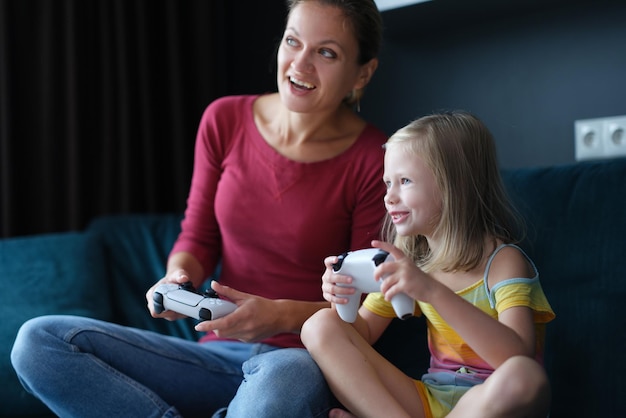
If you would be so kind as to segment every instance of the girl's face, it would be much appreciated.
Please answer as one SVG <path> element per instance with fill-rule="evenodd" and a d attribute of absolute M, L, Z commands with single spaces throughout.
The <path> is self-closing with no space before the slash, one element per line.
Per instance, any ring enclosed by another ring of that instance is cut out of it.
<path fill-rule="evenodd" d="M 410 236 L 421 235 L 432 239 L 434 230 L 439 221 L 441 215 L 442 201 L 441 193 L 436 183 L 432 172 L 420 157 L 407 151 L 404 145 L 395 144 L 387 148 L 384 159 L 384 180 L 387 190 L 384 200 L 387 211 L 393 222 L 399 236 Z"/>
<path fill-rule="evenodd" d="M 278 89 L 282 100 L 289 109 L 296 112 L 308 112 L 322 110 L 335 110 L 351 90 L 362 87 L 366 84 L 376 67 L 376 59 L 362 66 L 357 64 L 358 44 L 349 21 L 342 14 L 339 8 L 320 4 L 315 1 L 304 1 L 295 7 L 290 14 L 278 52 Z"/>

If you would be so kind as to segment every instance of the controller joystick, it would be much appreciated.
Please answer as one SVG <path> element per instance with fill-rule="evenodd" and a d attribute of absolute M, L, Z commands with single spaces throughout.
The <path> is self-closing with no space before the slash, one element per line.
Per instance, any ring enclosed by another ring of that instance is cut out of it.
<path fill-rule="evenodd" d="M 236 309 L 237 305 L 233 303 L 219 298 L 216 293 L 206 292 L 202 294 L 196 291 L 190 281 L 182 284 L 163 284 L 158 286 L 153 295 L 154 307 L 155 313 L 160 313 L 166 310 L 171 310 L 202 321 L 217 319 L 230 313 Z"/>
<path fill-rule="evenodd" d="M 353 277 L 353 282 L 349 284 L 338 284 L 338 286 L 347 287 L 353 287 L 357 290 L 354 294 L 342 296 L 348 298 L 348 303 L 335 305 L 339 315 L 344 321 L 352 323 L 356 320 L 358 309 L 361 303 L 361 297 L 363 293 L 380 292 L 381 281 L 374 280 L 374 270 L 381 263 L 394 260 L 393 256 L 387 252 L 376 248 L 369 248 L 345 253 L 339 256 L 338 262 L 333 265 L 333 272 Z M 415 301 L 403 292 L 394 296 L 391 301 L 394 310 L 399 318 L 404 319 L 413 316 Z"/>

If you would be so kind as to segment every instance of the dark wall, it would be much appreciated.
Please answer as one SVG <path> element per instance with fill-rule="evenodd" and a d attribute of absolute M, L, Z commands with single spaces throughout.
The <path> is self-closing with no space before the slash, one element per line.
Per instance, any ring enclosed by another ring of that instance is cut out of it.
<path fill-rule="evenodd" d="M 282 0 L 267 2 L 263 2 L 255 0 L 244 0 L 236 2 L 228 0 L 222 0 L 224 11 L 224 39 L 220 46 L 229 50 L 220 55 L 227 55 L 230 59 L 224 63 L 216 62 L 224 71 L 223 76 L 227 78 L 228 89 L 222 94 L 251 94 L 277 91 L 276 80 L 276 51 L 282 36 L 287 12 L 286 1 Z"/>
<path fill-rule="evenodd" d="M 283 30 L 286 8 L 284 0 L 271 2 L 218 0 L 65 0 L 0 0 L 0 237 L 4 237 L 82 229 L 95 217 L 114 213 L 179 212 L 184 210 L 191 177 L 195 136 L 202 112 L 211 101 L 225 95 L 262 93 L 276 90 L 275 49 Z"/>
<path fill-rule="evenodd" d="M 496 138 L 502 168 L 549 165 L 574 161 L 574 120 L 609 116 L 626 115 L 626 1 L 512 1 L 503 6 L 493 2 L 477 0 L 469 7 L 458 1 L 435 0 L 431 2 L 382 13 L 387 28 L 380 66 L 361 104 L 362 114 L 377 124 L 389 134 L 416 117 L 441 109 L 461 108 L 473 112 L 487 123 Z"/>

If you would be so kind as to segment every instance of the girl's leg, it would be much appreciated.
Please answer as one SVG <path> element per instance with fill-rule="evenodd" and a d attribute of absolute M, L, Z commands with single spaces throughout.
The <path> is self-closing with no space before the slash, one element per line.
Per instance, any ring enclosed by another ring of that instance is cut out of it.
<path fill-rule="evenodd" d="M 147 417 L 178 416 L 179 412 L 186 417 L 209 416 L 216 409 L 227 404 L 234 395 L 242 379 L 241 364 L 249 355 L 247 344 L 233 343 L 233 347 L 222 348 L 219 343 L 201 344 L 142 330 L 129 328 L 92 319 L 72 316 L 46 316 L 28 321 L 20 329 L 11 354 L 11 360 L 25 388 L 39 398 L 56 414 L 63 417 L 138 416 Z"/>
<path fill-rule="evenodd" d="M 477 417 L 483 418 L 490 417 L 537 417 L 544 418 L 548 416 L 551 397 L 550 385 L 545 371 L 541 365 L 529 357 L 519 356 L 509 359 L 498 368 L 494 372 L 484 383 L 476 386 L 463 395 L 453 410 L 448 416 L 449 418 L 460 417 L 466 418 Z"/>
<path fill-rule="evenodd" d="M 303 418 L 322 417 L 326 418 L 330 409 L 338 405 L 325 381 L 320 369 L 306 350 L 297 348 L 287 348 L 256 355 L 243 364 L 244 380 L 238 390 L 237 394 L 228 407 L 228 417 L 244 417 L 267 418 L 286 416 Z"/>
<path fill-rule="evenodd" d="M 341 320 L 334 310 L 325 309 L 319 311 L 306 321 L 303 327 L 301 337 L 308 350 L 321 369 L 331 389 L 340 402 L 356 415 L 362 418 L 387 416 L 400 417 L 424 417 L 423 407 L 414 381 L 399 370 L 374 350 L 356 331 L 351 325 Z"/>

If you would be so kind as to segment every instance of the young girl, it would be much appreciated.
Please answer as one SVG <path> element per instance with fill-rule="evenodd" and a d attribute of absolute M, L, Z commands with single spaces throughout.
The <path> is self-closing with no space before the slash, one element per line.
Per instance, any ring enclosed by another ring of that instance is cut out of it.
<path fill-rule="evenodd" d="M 549 410 L 550 388 L 547 376 L 541 365 L 545 324 L 555 316 L 542 290 L 534 264 L 514 242 L 518 223 L 504 191 L 497 164 L 495 146 L 490 132 L 476 117 L 464 112 L 452 112 L 423 117 L 396 132 L 385 145 L 384 171 L 387 242 L 373 241 L 371 245 L 391 253 L 396 260 L 380 264 L 375 271 L 375 278 L 382 281 L 381 292 L 368 295 L 354 324 L 343 322 L 334 311 L 334 304 L 347 302 L 345 296 L 355 289 L 337 286 L 351 282 L 351 278 L 333 273 L 332 264 L 338 261 L 336 256 L 326 258 L 322 288 L 325 299 L 333 303 L 333 308 L 320 311 L 306 321 L 302 330 L 302 340 L 323 372 L 334 394 L 351 413 L 361 417 L 545 417 Z M 418 382 L 407 376 L 376 352 L 372 346 L 395 316 L 390 299 L 400 291 L 417 300 L 415 314 L 424 314 L 427 319 L 431 359 L 429 371 Z M 349 416 L 348 412 L 335 410 L 331 416 Z"/>

